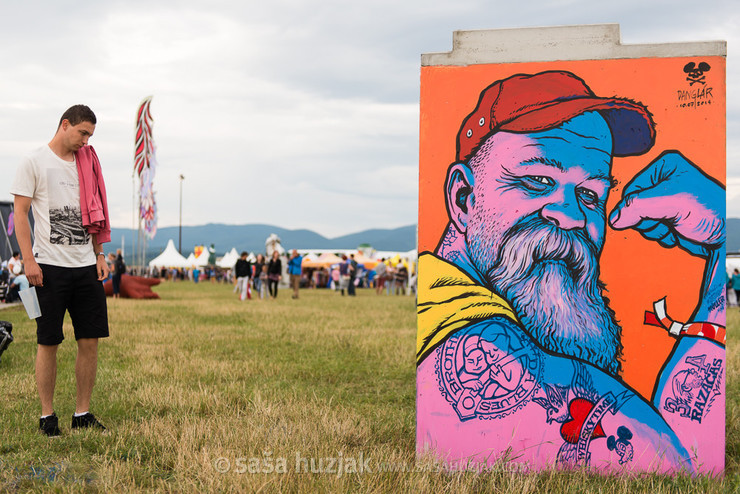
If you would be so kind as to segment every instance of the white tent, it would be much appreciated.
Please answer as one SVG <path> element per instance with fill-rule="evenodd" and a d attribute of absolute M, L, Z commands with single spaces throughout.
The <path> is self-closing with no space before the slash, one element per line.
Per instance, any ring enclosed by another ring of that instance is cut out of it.
<path fill-rule="evenodd" d="M 190 254 L 186 260 L 188 268 L 193 266 L 196 265 L 196 259 L 194 253 L 190 253 Z"/>
<path fill-rule="evenodd" d="M 237 248 L 233 248 L 228 252 L 217 262 L 217 266 L 223 269 L 228 269 L 233 268 L 236 262 L 239 258 L 239 254 L 236 249 Z"/>
<path fill-rule="evenodd" d="M 188 267 L 187 261 L 177 250 L 174 246 L 174 242 L 171 238 L 168 242 L 166 247 L 161 254 L 149 262 L 149 268 L 169 268 L 173 267 L 178 268 Z"/>
<path fill-rule="evenodd" d="M 203 267 L 208 265 L 208 262 L 210 253 L 208 249 L 209 248 L 204 248 L 200 255 L 197 257 L 195 257 L 195 260 L 194 265 L 196 266 Z"/>

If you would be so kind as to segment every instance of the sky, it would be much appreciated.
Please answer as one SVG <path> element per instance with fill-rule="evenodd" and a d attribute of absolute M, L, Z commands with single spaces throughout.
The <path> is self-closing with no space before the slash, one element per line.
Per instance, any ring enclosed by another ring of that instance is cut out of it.
<path fill-rule="evenodd" d="M 451 51 L 453 31 L 562 25 L 619 23 L 623 44 L 727 40 L 728 46 L 727 77 L 727 192 L 729 217 L 740 217 L 740 63 L 733 55 L 740 44 L 740 4 L 733 0 L 669 1 L 626 0 L 618 2 L 547 0 L 512 2 L 484 0 L 422 1 L 254 0 L 208 1 L 97 1 L 84 3 L 61 0 L 15 2 L 0 0 L 0 161 L 6 184 L 0 199 L 10 200 L 9 183 L 22 156 L 51 140 L 62 112 L 74 103 L 88 104 L 97 114 L 98 124 L 91 142 L 100 157 L 107 185 L 111 223 L 118 228 L 134 228 L 133 146 L 136 109 L 144 97 L 151 95 L 158 166 L 154 180 L 160 227 L 179 225 L 180 188 L 182 184 L 182 225 L 267 223 L 291 229 L 306 228 L 332 238 L 370 228 L 392 228 L 417 223 L 418 204 L 419 85 L 421 53 Z"/>

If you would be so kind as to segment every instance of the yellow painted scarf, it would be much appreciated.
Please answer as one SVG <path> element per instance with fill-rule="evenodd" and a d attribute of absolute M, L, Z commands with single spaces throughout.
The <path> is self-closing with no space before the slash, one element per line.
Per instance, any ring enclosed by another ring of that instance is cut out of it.
<path fill-rule="evenodd" d="M 419 264 L 417 320 L 417 365 L 423 361 L 429 353 L 453 333 L 471 324 L 498 316 L 504 316 L 518 323 L 517 318 L 508 302 L 493 292 L 477 283 L 456 266 L 430 253 L 422 253 L 419 258 Z"/>

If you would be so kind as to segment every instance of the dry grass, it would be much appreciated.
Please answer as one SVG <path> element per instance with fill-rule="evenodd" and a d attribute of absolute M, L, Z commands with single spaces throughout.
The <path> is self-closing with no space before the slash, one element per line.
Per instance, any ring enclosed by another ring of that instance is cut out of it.
<path fill-rule="evenodd" d="M 590 476 L 584 473 L 516 474 L 504 464 L 484 474 L 441 472 L 432 461 L 415 459 L 415 367 L 414 362 L 415 314 L 412 297 L 379 297 L 362 289 L 355 300 L 324 291 L 304 291 L 297 302 L 282 292 L 277 300 L 240 303 L 225 285 L 183 283 L 158 286 L 162 301 L 109 301 L 112 337 L 101 345 L 100 368 L 92 409 L 111 429 L 110 434 L 70 433 L 68 420 L 73 410 L 75 346 L 70 335 L 61 348 L 55 408 L 62 421 L 63 437 L 50 440 L 37 433 L 38 406 L 33 377 L 35 327 L 18 308 L 0 313 L 0 317 L 14 322 L 16 340 L 0 362 L 0 417 L 0 491 L 119 492 L 139 491 L 220 492 L 377 492 L 400 491 L 439 492 L 606 492 L 613 493 L 722 492 L 738 489 L 740 441 L 738 434 L 738 358 L 736 347 L 740 316 L 736 308 L 729 313 L 727 467 L 726 479 L 645 476 L 639 479 Z"/>

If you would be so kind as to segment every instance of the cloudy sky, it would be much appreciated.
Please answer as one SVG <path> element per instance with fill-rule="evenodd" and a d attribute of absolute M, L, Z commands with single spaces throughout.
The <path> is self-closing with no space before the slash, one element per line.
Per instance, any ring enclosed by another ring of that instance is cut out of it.
<path fill-rule="evenodd" d="M 104 164 L 113 226 L 132 227 L 134 112 L 143 98 L 153 94 L 152 111 L 159 166 L 155 180 L 160 226 L 178 225 L 179 175 L 183 173 L 183 225 L 219 222 L 232 224 L 267 223 L 289 228 L 308 228 L 330 237 L 370 228 L 390 228 L 417 222 L 418 117 L 420 53 L 451 51 L 452 31 L 556 25 L 620 23 L 623 44 L 723 40 L 728 41 L 728 216 L 740 217 L 740 63 L 733 55 L 740 44 L 740 8 L 735 0 L 703 1 L 626 0 L 618 2 L 551 0 L 516 2 L 476 0 L 338 1 L 334 0 L 210 1 L 118 1 L 72 2 L 65 0 L 15 2 L 0 0 L 0 160 L 6 185 L 0 199 L 10 199 L 8 184 L 22 155 L 50 140 L 62 111 L 76 102 L 90 105 L 99 118 L 92 142 Z"/>

